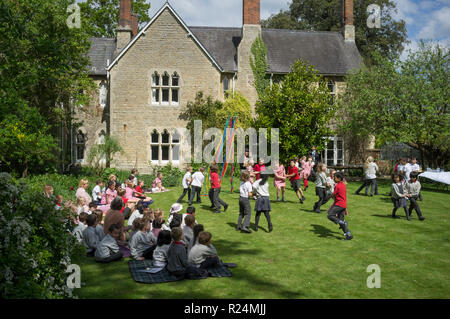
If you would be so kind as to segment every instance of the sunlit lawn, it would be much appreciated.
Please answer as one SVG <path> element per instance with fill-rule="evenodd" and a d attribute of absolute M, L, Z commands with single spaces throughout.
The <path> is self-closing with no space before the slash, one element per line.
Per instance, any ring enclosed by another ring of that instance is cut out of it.
<path fill-rule="evenodd" d="M 421 223 L 414 212 L 410 223 L 405 219 L 403 213 L 399 211 L 400 219 L 391 219 L 392 203 L 388 194 L 390 184 L 386 182 L 379 186 L 380 196 L 371 197 L 352 195 L 360 183 L 348 184 L 349 226 L 355 238 L 351 241 L 343 240 L 342 230 L 327 219 L 326 212 L 332 201 L 322 207 L 322 214 L 311 212 L 316 198 L 313 182 L 305 193 L 306 199 L 304 206 L 299 204 L 292 190 L 287 191 L 287 203 L 276 203 L 275 189 L 271 187 L 272 218 L 274 226 L 273 232 L 268 234 L 265 218 L 261 216 L 260 231 L 248 234 L 235 231 L 238 214 L 238 193 L 230 194 L 229 187 L 225 182 L 221 195 L 230 206 L 225 214 L 213 214 L 209 208 L 210 203 L 207 197 L 203 197 L 203 203 L 196 206 L 198 222 L 213 234 L 213 243 L 224 261 L 237 263 L 239 267 L 232 269 L 233 278 L 209 278 L 205 280 L 189 280 L 160 284 L 142 284 L 134 282 L 128 269 L 127 260 L 110 264 L 97 264 L 91 259 L 84 257 L 77 261 L 82 268 L 82 288 L 75 292 L 82 298 L 450 298 L 450 198 L 448 192 L 423 190 L 424 201 L 419 202 L 426 220 Z M 180 187 L 169 192 L 154 195 L 154 208 L 163 208 L 166 214 L 181 192 Z M 370 264 L 379 264 L 381 271 L 381 288 L 367 289 L 366 281 L 369 274 L 365 271 Z M 254 219 L 252 211 L 252 228 Z M 182 204 L 187 207 L 187 201 Z"/>

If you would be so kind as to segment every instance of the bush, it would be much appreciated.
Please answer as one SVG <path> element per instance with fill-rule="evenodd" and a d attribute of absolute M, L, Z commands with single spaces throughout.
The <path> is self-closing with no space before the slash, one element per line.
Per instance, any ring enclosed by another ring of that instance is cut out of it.
<path fill-rule="evenodd" d="M 152 177 L 150 184 L 150 186 L 159 171 L 163 174 L 163 186 L 166 187 L 172 187 L 181 185 L 181 181 L 183 176 L 185 172 L 180 170 L 179 168 L 175 167 L 170 164 L 163 166 L 152 165 L 152 170 L 153 174 L 151 175 Z M 144 181 L 147 186 L 149 186 L 145 181 Z"/>
<path fill-rule="evenodd" d="M 0 172 L 0 247 L 1 251 L 0 262 L 0 293 L 2 298 L 63 298 L 72 296 L 72 291 L 66 285 L 67 276 L 66 272 L 67 266 L 71 263 L 71 259 L 79 250 L 80 246 L 70 233 L 73 229 L 74 225 L 67 210 L 55 210 L 53 200 L 44 197 L 41 190 L 33 191 L 22 181 L 15 183 L 9 174 Z"/>

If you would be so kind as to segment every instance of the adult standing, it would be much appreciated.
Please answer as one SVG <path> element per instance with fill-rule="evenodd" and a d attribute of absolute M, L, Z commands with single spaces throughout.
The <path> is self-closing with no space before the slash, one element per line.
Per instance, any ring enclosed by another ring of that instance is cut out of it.
<path fill-rule="evenodd" d="M 88 181 L 87 179 L 84 179 L 80 180 L 78 188 L 76 192 L 76 198 L 84 198 L 86 202 L 86 205 L 88 205 L 91 203 L 92 199 L 91 197 L 86 190 L 88 186 Z"/>

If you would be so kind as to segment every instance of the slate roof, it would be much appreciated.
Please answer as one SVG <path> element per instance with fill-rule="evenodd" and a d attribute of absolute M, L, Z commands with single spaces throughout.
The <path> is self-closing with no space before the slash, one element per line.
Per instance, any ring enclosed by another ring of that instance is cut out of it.
<path fill-rule="evenodd" d="M 114 53 L 116 49 L 116 38 L 90 38 L 91 43 L 91 47 L 89 51 L 88 55 L 91 61 L 90 71 L 90 75 L 106 75 L 107 60 L 109 59 L 111 64 L 113 57 Z"/>
<path fill-rule="evenodd" d="M 361 62 L 360 54 L 354 42 L 345 42 L 340 32 L 313 32 L 292 30 L 262 29 L 262 36 L 267 48 L 267 57 L 269 66 L 268 73 L 288 73 L 291 67 L 298 58 L 302 58 L 316 67 L 321 74 L 328 75 L 345 75 L 352 69 L 358 68 Z M 242 38 L 242 28 L 217 27 L 188 27 L 199 41 L 222 68 L 224 72 L 237 72 L 237 48 Z M 89 54 L 92 64 L 90 75 L 106 75 L 107 58 L 112 62 L 116 46 L 116 39 L 106 38 L 91 38 L 92 44 Z"/>

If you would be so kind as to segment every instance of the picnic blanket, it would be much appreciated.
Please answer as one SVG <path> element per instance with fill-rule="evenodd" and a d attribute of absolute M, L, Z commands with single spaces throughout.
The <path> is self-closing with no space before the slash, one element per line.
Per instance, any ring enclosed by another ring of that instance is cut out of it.
<path fill-rule="evenodd" d="M 155 268 L 152 268 L 152 261 L 150 260 L 139 261 L 135 260 L 128 261 L 130 271 L 133 279 L 137 282 L 142 283 L 148 283 L 150 284 L 157 283 L 171 282 L 179 280 L 175 276 L 171 275 L 166 268 L 165 268 L 158 272 L 154 273 L 149 273 Z M 211 277 L 231 277 L 232 275 L 229 269 L 225 266 L 221 265 L 216 266 L 207 268 L 208 271 Z"/>

